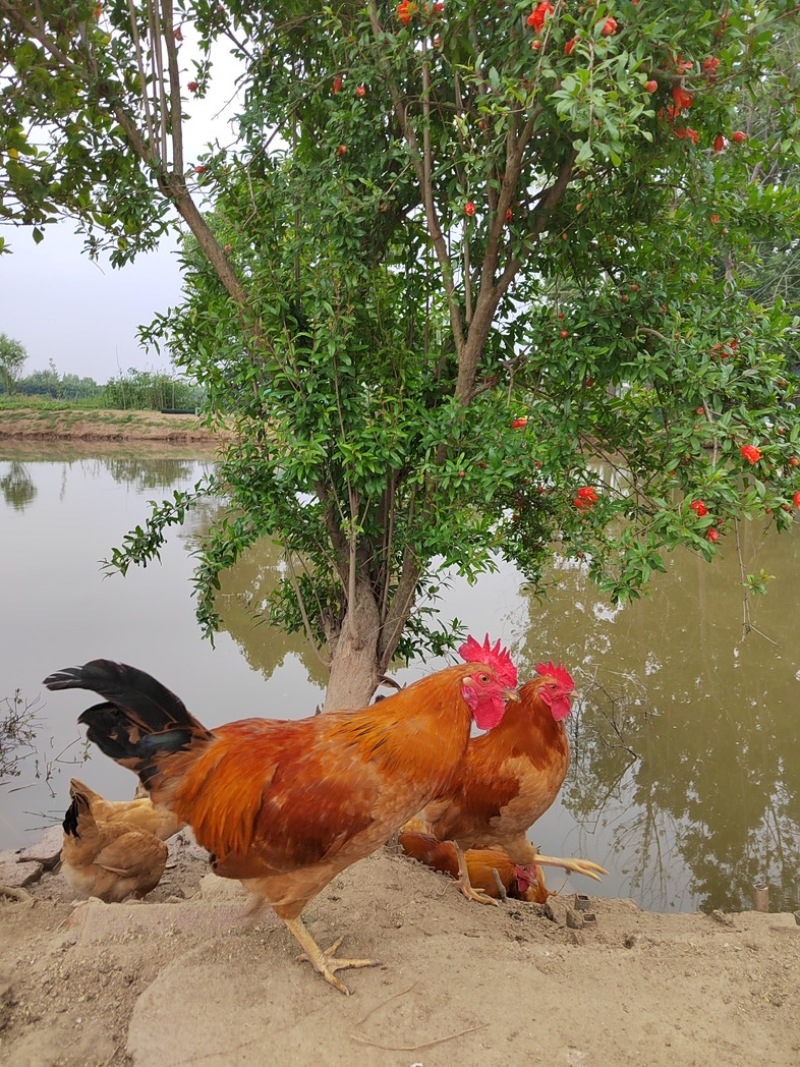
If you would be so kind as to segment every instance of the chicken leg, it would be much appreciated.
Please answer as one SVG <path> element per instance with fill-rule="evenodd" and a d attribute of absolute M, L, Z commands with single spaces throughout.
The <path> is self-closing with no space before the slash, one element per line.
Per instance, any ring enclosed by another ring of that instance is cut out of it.
<path fill-rule="evenodd" d="M 319 947 L 299 917 L 294 919 L 285 919 L 286 924 L 304 950 L 300 958 L 308 961 L 317 972 L 330 984 L 346 996 L 350 996 L 350 991 L 344 983 L 334 975 L 337 970 L 381 965 L 381 960 L 363 959 L 337 959 L 334 954 L 342 942 L 340 937 L 329 949 L 323 950 Z"/>
<path fill-rule="evenodd" d="M 499 906 L 499 901 L 491 896 L 482 889 L 473 887 L 470 879 L 466 856 L 464 852 L 455 842 L 451 842 L 455 850 L 458 862 L 458 875 L 456 881 L 457 887 L 467 899 L 478 903 Z"/>

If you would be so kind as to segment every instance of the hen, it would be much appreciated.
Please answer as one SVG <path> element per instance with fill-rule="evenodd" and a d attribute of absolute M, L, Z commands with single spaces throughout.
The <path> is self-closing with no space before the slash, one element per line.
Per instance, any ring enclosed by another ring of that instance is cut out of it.
<path fill-rule="evenodd" d="M 164 842 L 148 831 L 130 827 L 122 823 L 107 823 L 95 817 L 90 801 L 80 782 L 73 778 L 70 783 L 71 804 L 63 821 L 64 837 L 61 855 L 62 873 L 72 889 L 86 896 L 95 896 L 106 902 L 122 902 L 129 894 L 140 900 L 159 883 L 165 868 L 168 852 Z"/>
<path fill-rule="evenodd" d="M 111 801 L 76 779 L 72 779 L 71 783 L 88 799 L 94 818 L 107 824 L 120 825 L 148 831 L 164 841 L 179 831 L 183 825 L 169 809 L 155 806 L 148 795 L 139 795 L 140 786 L 135 797 L 127 801 Z"/>
<path fill-rule="evenodd" d="M 446 793 L 430 803 L 403 827 L 404 831 L 430 834 L 440 841 L 454 841 L 462 851 L 502 845 L 515 865 L 529 869 L 546 896 L 541 866 L 554 866 L 598 880 L 607 871 L 590 861 L 542 856 L 526 837 L 529 827 L 552 805 L 562 786 L 569 764 L 569 745 L 563 721 L 571 711 L 572 678 L 562 665 L 538 664 L 537 677 L 520 687 L 519 701 L 510 707 L 496 730 L 471 740 L 462 769 Z M 468 898 L 486 900 L 485 894 L 472 894 L 463 866 L 458 885 Z"/>
<path fill-rule="evenodd" d="M 460 651 L 466 663 L 448 667 L 375 704 L 355 712 L 334 712 L 297 721 L 246 719 L 209 730 L 201 725 L 174 694 L 141 670 L 103 660 L 64 670 L 44 679 L 49 689 L 83 688 L 99 693 L 107 701 L 85 711 L 78 720 L 88 726 L 87 736 L 115 761 L 135 771 L 157 805 L 166 806 L 193 829 L 198 842 L 212 853 L 213 868 L 220 876 L 240 879 L 260 902 L 268 902 L 297 939 L 315 970 L 342 993 L 349 993 L 335 971 L 374 964 L 378 961 L 337 959 L 335 949 L 321 950 L 301 920 L 302 909 L 343 869 L 379 848 L 409 817 L 446 789 L 464 758 L 473 718 L 479 728 L 490 729 L 502 720 L 507 699 L 516 698 L 516 670 L 505 649 L 469 639 Z"/>

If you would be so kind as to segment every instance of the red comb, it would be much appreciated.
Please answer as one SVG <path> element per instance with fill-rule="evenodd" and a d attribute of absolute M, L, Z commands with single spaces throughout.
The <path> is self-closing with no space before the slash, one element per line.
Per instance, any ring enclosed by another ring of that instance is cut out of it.
<path fill-rule="evenodd" d="M 574 689 L 574 682 L 571 676 L 564 666 L 560 663 L 556 666 L 551 662 L 547 664 L 543 663 L 539 663 L 535 669 L 536 673 L 541 676 L 547 676 L 555 678 L 563 686 L 565 690 L 570 691 Z"/>
<path fill-rule="evenodd" d="M 514 665 L 507 650 L 501 647 L 500 640 L 492 647 L 487 633 L 483 645 L 479 644 L 471 635 L 458 651 L 460 656 L 467 662 L 478 662 L 483 663 L 494 668 L 500 681 L 505 685 L 513 688 L 517 687 L 517 669 Z"/>

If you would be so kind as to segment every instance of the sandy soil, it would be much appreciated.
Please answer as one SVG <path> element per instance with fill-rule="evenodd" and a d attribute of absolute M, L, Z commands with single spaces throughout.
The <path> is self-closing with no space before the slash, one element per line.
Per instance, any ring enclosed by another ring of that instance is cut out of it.
<path fill-rule="evenodd" d="M 441 1067 L 541 1062 L 560 1067 L 739 1067 L 743 1061 L 789 1067 L 800 1063 L 800 928 L 789 914 L 663 915 L 644 913 L 632 902 L 589 898 L 589 911 L 574 911 L 575 894 L 563 893 L 548 910 L 514 901 L 493 909 L 464 901 L 447 879 L 386 848 L 345 872 L 305 910 L 306 921 L 322 944 L 344 935 L 343 954 L 381 957 L 382 966 L 342 973 L 353 995 L 346 999 L 296 959 L 295 940 L 272 916 L 256 925 L 245 917 L 240 886 L 209 875 L 202 851 L 178 834 L 164 879 L 146 902 L 105 905 L 96 900 L 75 904 L 59 873 L 46 873 L 15 899 L 0 897 L 0 1058 L 5 1067 L 145 1067 L 313 1064 L 317 1067 Z"/>

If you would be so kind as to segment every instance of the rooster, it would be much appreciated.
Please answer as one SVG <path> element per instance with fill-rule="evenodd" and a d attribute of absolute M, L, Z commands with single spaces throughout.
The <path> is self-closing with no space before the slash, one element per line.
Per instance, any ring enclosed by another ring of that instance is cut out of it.
<path fill-rule="evenodd" d="M 504 848 L 497 846 L 491 848 L 469 849 L 463 853 L 470 884 L 474 890 L 493 898 L 525 900 L 531 902 L 544 902 L 535 871 L 514 863 Z M 433 835 L 404 831 L 398 836 L 398 842 L 404 853 L 429 867 L 458 879 L 460 870 L 460 859 L 457 847 L 452 841 L 438 841 Z"/>
<path fill-rule="evenodd" d="M 179 820 L 192 826 L 197 841 L 211 853 L 213 869 L 221 876 L 240 879 L 259 905 L 268 903 L 300 943 L 304 956 L 324 979 L 345 995 L 350 991 L 335 973 L 340 970 L 377 964 L 376 960 L 336 958 L 339 942 L 323 952 L 301 920 L 302 909 L 344 868 L 375 851 L 411 816 L 447 789 L 465 756 L 472 719 L 482 729 L 493 729 L 502 719 L 508 699 L 516 699 L 517 670 L 499 642 L 492 648 L 487 637 L 482 646 L 472 637 L 460 649 L 464 662 L 422 679 L 377 704 L 352 712 L 334 712 L 297 721 L 246 719 L 209 730 L 201 725 L 174 694 L 141 670 L 101 659 L 48 676 L 44 684 L 52 690 L 79 688 L 98 692 L 106 701 L 83 712 L 78 721 L 88 726 L 87 737 L 118 763 L 135 771 L 157 805 L 168 807 Z"/>
<path fill-rule="evenodd" d="M 95 816 L 89 796 L 80 782 L 73 778 L 70 783 L 71 802 L 63 821 L 64 838 L 61 855 L 62 873 L 73 890 L 87 896 L 95 896 L 106 902 L 120 902 L 130 894 L 139 900 L 157 886 L 164 872 L 168 851 L 164 842 L 150 832 L 120 823 L 108 823 Z"/>
<path fill-rule="evenodd" d="M 528 839 L 527 830 L 552 805 L 562 786 L 569 764 L 569 745 L 563 720 L 570 714 L 574 681 L 562 665 L 540 663 L 536 669 L 537 677 L 520 687 L 518 702 L 511 706 L 496 730 L 473 739 L 468 746 L 467 757 L 458 776 L 454 777 L 449 790 L 429 804 L 402 828 L 407 833 L 431 834 L 438 842 L 453 841 L 461 851 L 502 845 L 513 864 L 530 871 L 546 898 L 542 866 L 553 866 L 598 880 L 605 869 L 587 860 L 541 856 Z M 486 903 L 497 903 L 479 890 L 471 892 L 463 866 L 457 883 L 465 896 Z"/>
<path fill-rule="evenodd" d="M 117 824 L 148 831 L 163 841 L 177 833 L 184 826 L 169 809 L 155 806 L 147 794 L 140 795 L 141 785 L 137 790 L 137 794 L 133 799 L 126 801 L 110 801 L 75 778 L 70 781 L 88 799 L 94 818 L 107 824 Z"/>

